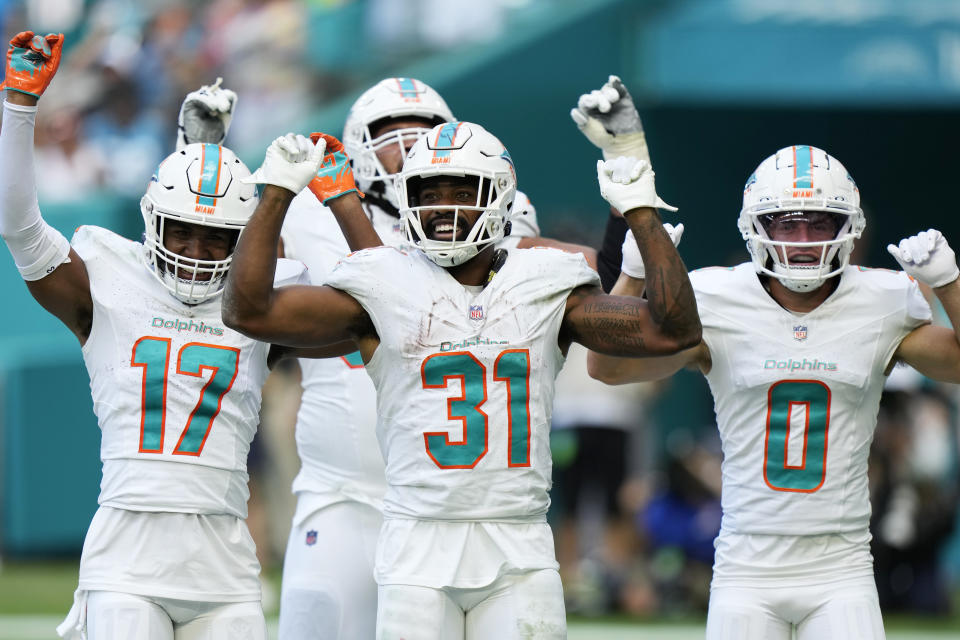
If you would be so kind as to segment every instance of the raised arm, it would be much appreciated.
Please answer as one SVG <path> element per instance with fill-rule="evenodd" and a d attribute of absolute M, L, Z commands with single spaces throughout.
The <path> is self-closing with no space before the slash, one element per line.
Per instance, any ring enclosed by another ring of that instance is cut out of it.
<path fill-rule="evenodd" d="M 238 97 L 235 92 L 221 86 L 222 78 L 218 78 L 213 85 L 204 85 L 187 95 L 182 103 L 178 118 L 178 129 L 176 147 L 178 151 L 192 143 L 206 143 L 222 145 L 229 130 Z"/>
<path fill-rule="evenodd" d="M 593 377 L 609 384 L 618 384 L 641 381 L 651 381 L 668 377 L 680 369 L 687 367 L 697 367 L 704 373 L 710 370 L 710 352 L 702 341 L 697 346 L 666 357 L 634 358 L 625 358 L 593 352 L 588 354 L 588 373 Z M 620 274 L 611 291 L 612 295 L 641 297 L 644 293 L 645 285 L 645 267 L 633 231 L 629 229 L 619 251 L 615 253 L 621 257 L 622 263 L 619 269 Z M 677 247 L 685 227 L 681 224 L 674 226 L 667 223 L 662 226 Z"/>
<path fill-rule="evenodd" d="M 346 293 L 330 287 L 296 286 L 273 288 L 277 256 L 276 249 L 285 213 L 294 196 L 314 178 L 323 159 L 324 143 L 315 145 L 303 137 L 289 134 L 274 141 L 268 149 L 264 163 L 248 180 L 266 184 L 258 206 L 243 232 L 237 246 L 224 289 L 222 313 L 225 324 L 249 336 L 276 344 L 300 347 L 315 347 L 358 338 L 369 333 L 369 318 L 359 303 Z M 345 193 L 342 198 L 357 198 L 356 193 Z"/>
<path fill-rule="evenodd" d="M 62 51 L 63 35 L 36 36 L 31 32 L 21 32 L 11 40 L 7 54 L 3 124 L 0 134 L 0 232 L 32 296 L 48 311 L 58 318 L 84 343 L 89 335 L 92 324 L 93 306 L 88 275 L 83 261 L 70 247 L 66 238 L 42 219 L 37 199 L 36 175 L 34 164 L 34 130 L 38 100 L 56 73 Z"/>
<path fill-rule="evenodd" d="M 356 196 L 365 197 L 356 186 L 349 159 L 344 150 L 343 144 L 335 137 L 322 133 L 312 133 L 310 137 L 315 144 L 322 139 L 326 146 L 326 153 L 320 169 L 308 186 L 317 198 L 331 210 L 351 251 L 379 246 L 383 244 L 362 207 L 358 197 L 342 197 L 350 192 Z"/>
<path fill-rule="evenodd" d="M 685 267 L 670 237 L 665 231 L 655 210 L 649 206 L 627 210 L 626 218 L 646 262 L 655 266 L 648 271 L 648 300 L 641 299 L 643 283 L 625 295 L 606 295 L 598 288 L 577 290 L 569 297 L 564 325 L 571 340 L 579 342 L 593 351 L 610 356 L 626 356 L 630 357 L 668 355 L 699 344 L 701 329 L 694 296 Z"/>
<path fill-rule="evenodd" d="M 888 249 L 907 274 L 932 288 L 951 321 L 952 329 L 940 326 L 926 325 L 919 327 L 906 336 L 895 353 L 894 358 L 910 365 L 928 377 L 945 382 L 960 383 L 960 278 L 960 270 L 957 266 L 955 254 L 941 233 L 933 228 L 902 240 L 898 245 L 889 245 Z"/>
<path fill-rule="evenodd" d="M 601 88 L 582 95 L 570 116 L 587 139 L 601 150 L 606 162 L 598 162 L 598 177 L 602 194 L 615 212 L 625 212 L 624 216 L 637 247 L 635 278 L 622 275 L 611 292 L 611 297 L 622 301 L 620 315 L 634 314 L 635 320 L 593 314 L 594 333 L 616 333 L 632 342 L 619 348 L 609 344 L 592 347 L 588 359 L 588 370 L 592 376 L 609 383 L 618 383 L 662 378 L 683 366 L 688 353 L 700 349 L 702 331 L 691 284 L 675 246 L 682 232 L 682 225 L 665 230 L 656 213 L 655 208 L 677 211 L 656 194 L 653 170 L 642 124 L 629 92 L 617 76 L 611 76 Z M 646 288 L 647 300 L 646 309 L 640 299 Z M 627 359 L 619 356 L 667 356 Z M 647 367 L 645 376 L 636 368 Z"/>

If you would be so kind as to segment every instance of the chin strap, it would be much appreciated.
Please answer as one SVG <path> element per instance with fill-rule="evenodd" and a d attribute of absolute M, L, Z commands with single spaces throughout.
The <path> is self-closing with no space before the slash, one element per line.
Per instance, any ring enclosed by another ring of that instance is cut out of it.
<path fill-rule="evenodd" d="M 375 205 L 391 216 L 400 219 L 400 214 L 399 209 L 385 197 L 384 190 L 384 183 L 380 182 L 373 182 L 366 192 L 366 198 L 363 202 Z"/>
<path fill-rule="evenodd" d="M 503 249 L 496 249 L 493 256 L 490 270 L 485 283 L 484 282 L 484 287 L 488 285 L 503 266 L 507 258 L 508 254 L 507 250 Z"/>

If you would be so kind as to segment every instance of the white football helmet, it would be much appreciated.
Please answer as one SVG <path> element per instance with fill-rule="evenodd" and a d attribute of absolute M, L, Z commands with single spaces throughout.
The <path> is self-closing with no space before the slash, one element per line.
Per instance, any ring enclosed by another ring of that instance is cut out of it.
<path fill-rule="evenodd" d="M 410 150 L 398 179 L 398 197 L 402 204 L 401 217 L 407 241 L 417 245 L 433 261 L 443 267 L 457 266 L 474 257 L 485 247 L 500 240 L 508 233 L 510 212 L 516 191 L 517 181 L 512 159 L 502 143 L 480 125 L 466 122 L 451 122 L 434 127 L 427 135 L 420 138 Z M 436 176 L 473 177 L 477 179 L 478 201 L 472 206 L 445 205 L 420 206 L 418 200 L 419 180 Z M 422 224 L 421 213 L 434 210 L 453 211 L 453 230 L 451 240 L 429 239 Z M 463 211 L 479 211 L 480 215 L 462 240 L 457 239 L 459 227 L 464 224 Z"/>
<path fill-rule="evenodd" d="M 774 277 L 792 291 L 802 292 L 816 289 L 828 279 L 838 274 L 847 266 L 855 239 L 860 237 L 865 227 L 865 218 L 861 209 L 859 191 L 853 179 L 840 162 L 822 150 L 814 147 L 797 145 L 781 149 L 763 161 L 748 179 L 744 188 L 743 204 L 738 224 L 757 272 Z M 803 211 L 815 211 L 831 213 L 841 217 L 836 235 L 832 240 L 813 242 L 788 242 L 771 240 L 765 227 L 775 215 Z M 790 263 L 778 248 L 786 246 L 812 246 L 820 249 L 820 263 Z"/>
<path fill-rule="evenodd" d="M 230 149 L 213 144 L 194 143 L 188 145 L 167 157 L 158 167 L 141 201 L 141 210 L 145 224 L 144 245 L 144 258 L 148 268 L 170 293 L 186 304 L 198 304 L 219 294 L 223 285 L 223 279 L 232 260 L 233 248 L 224 260 L 194 260 L 169 251 L 164 247 L 164 230 L 168 220 L 237 231 L 237 238 L 258 204 L 255 185 L 240 182 L 251 173 Z M 179 277 L 177 271 L 193 273 L 189 278 Z"/>
<path fill-rule="evenodd" d="M 346 151 L 352 162 L 353 170 L 358 187 L 363 191 L 380 195 L 395 207 L 400 209 L 395 186 L 395 175 L 385 169 L 377 156 L 377 151 L 394 144 L 400 145 L 400 157 L 406 157 L 406 143 L 422 136 L 430 127 L 413 127 L 394 130 L 374 139 L 371 131 L 379 121 L 390 118 L 405 118 L 416 117 L 428 120 L 432 126 L 454 120 L 454 116 L 441 96 L 432 88 L 420 81 L 412 78 L 386 78 L 363 93 L 352 106 L 346 121 L 342 140 Z"/>

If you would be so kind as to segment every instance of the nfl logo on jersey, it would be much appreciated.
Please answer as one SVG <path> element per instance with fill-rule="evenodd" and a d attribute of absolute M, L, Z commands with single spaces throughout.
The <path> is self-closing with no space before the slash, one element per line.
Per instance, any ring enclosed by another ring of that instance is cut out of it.
<path fill-rule="evenodd" d="M 316 530 L 309 530 L 306 534 L 306 539 L 305 541 L 307 546 L 313 546 L 317 541 L 317 535 L 318 535 Z"/>
<path fill-rule="evenodd" d="M 802 341 L 806 340 L 807 336 L 807 325 L 798 325 L 793 327 L 793 335 L 794 339 L 798 341 Z"/>
<path fill-rule="evenodd" d="M 469 305 L 469 318 L 474 321 L 481 321 L 484 317 L 484 311 L 482 305 Z"/>

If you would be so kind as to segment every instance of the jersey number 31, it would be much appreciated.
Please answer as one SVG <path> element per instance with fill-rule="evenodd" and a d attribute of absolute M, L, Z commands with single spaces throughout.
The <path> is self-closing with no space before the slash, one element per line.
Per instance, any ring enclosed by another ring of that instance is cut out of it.
<path fill-rule="evenodd" d="M 421 368 L 422 386 L 426 389 L 446 389 L 451 378 L 459 378 L 461 385 L 461 396 L 447 398 L 448 420 L 460 420 L 463 425 L 463 440 L 451 443 L 448 433 L 430 432 L 423 434 L 427 453 L 437 466 L 444 469 L 459 469 L 472 468 L 486 455 L 488 448 L 488 416 L 481 407 L 487 401 L 487 369 L 471 352 L 452 352 L 431 355 L 424 360 Z M 506 384 L 507 391 L 508 443 L 508 467 L 530 467 L 529 449 L 530 445 L 529 382 L 530 366 L 528 349 L 515 349 L 502 351 L 496 358 L 493 368 L 493 382 Z"/>

